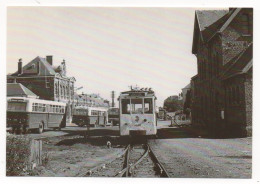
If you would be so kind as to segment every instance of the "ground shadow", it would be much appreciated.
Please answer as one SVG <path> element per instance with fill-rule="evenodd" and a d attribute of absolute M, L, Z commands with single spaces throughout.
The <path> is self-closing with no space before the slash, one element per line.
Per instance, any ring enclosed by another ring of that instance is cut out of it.
<path fill-rule="evenodd" d="M 124 147 L 129 144 L 131 143 L 130 139 L 125 137 L 112 137 L 108 136 L 98 137 L 87 137 L 81 136 L 83 137 L 69 139 L 65 139 L 57 143 L 56 146 L 59 146 L 63 145 L 67 146 L 71 146 L 75 144 L 90 144 L 94 146 L 107 146 L 108 140 L 111 144 L 111 147 Z"/>
<path fill-rule="evenodd" d="M 157 130 L 157 139 L 166 139 L 183 138 L 194 138 L 199 137 L 195 134 L 190 133 L 192 132 L 185 131 L 185 129 L 180 127 L 175 127 L 177 128 L 162 128 Z"/>

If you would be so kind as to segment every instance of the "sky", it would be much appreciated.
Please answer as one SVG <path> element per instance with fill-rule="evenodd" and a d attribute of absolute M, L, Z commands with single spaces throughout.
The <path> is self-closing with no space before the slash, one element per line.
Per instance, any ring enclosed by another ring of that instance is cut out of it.
<path fill-rule="evenodd" d="M 53 55 L 54 65 L 59 65 L 65 58 L 67 69 L 67 75 L 76 78 L 75 86 L 84 88 L 77 92 L 92 93 L 97 93 L 104 98 L 111 101 L 111 91 L 114 90 L 117 96 L 123 91 L 129 90 L 129 85 L 137 85 L 140 87 L 150 87 L 155 91 L 157 98 L 157 106 L 162 106 L 164 101 L 168 96 L 177 95 L 182 91 L 180 90 L 189 83 L 192 76 L 196 75 L 197 69 L 196 57 L 191 54 L 195 9 L 189 8 L 145 8 L 135 7 L 131 8 L 101 7 L 8 7 L 7 12 L 7 73 L 12 73 L 17 71 L 17 67 L 18 59 L 22 57 L 24 65 L 32 60 L 37 56 L 46 57 L 46 55 Z"/>

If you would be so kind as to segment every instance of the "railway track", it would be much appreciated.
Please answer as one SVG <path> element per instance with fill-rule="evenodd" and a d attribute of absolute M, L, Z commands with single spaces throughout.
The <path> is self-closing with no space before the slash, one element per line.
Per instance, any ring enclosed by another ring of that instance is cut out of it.
<path fill-rule="evenodd" d="M 106 163 L 100 165 L 90 170 L 86 173 L 80 176 L 103 177 L 141 177 L 145 178 L 154 177 L 169 177 L 169 175 L 163 166 L 159 161 L 153 151 L 148 144 L 129 144 L 125 149 L 123 153 L 115 159 L 111 160 Z"/>

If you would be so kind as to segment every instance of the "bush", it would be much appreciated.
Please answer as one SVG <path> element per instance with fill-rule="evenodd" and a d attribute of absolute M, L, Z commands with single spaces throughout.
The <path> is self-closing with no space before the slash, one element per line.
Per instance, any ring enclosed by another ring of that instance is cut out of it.
<path fill-rule="evenodd" d="M 6 148 L 6 175 L 9 176 L 22 176 L 30 174 L 29 162 L 30 150 L 30 140 L 27 136 L 23 135 L 13 135 L 9 134 L 7 135 Z"/>

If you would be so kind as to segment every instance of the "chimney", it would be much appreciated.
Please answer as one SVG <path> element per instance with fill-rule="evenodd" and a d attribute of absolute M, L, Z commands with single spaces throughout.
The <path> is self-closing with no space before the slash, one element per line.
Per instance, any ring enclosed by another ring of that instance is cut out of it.
<path fill-rule="evenodd" d="M 49 55 L 50 56 L 46 56 L 47 63 L 48 62 L 51 66 L 53 63 L 53 56 Z"/>
<path fill-rule="evenodd" d="M 229 8 L 229 12 L 230 12 L 236 9 L 237 8 Z"/>
<path fill-rule="evenodd" d="M 23 72 L 22 59 L 20 57 L 18 64 L 18 75 L 21 75 Z"/>

